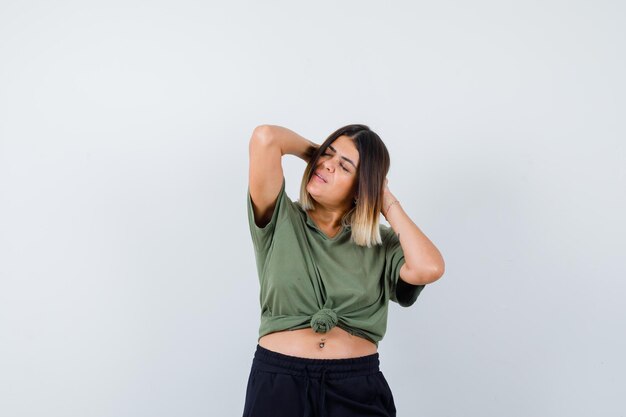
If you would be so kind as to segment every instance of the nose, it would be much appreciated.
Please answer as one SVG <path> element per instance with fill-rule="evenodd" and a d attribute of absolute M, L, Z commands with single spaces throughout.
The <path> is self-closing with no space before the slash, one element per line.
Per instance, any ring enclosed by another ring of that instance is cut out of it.
<path fill-rule="evenodd" d="M 332 161 L 334 160 L 334 158 L 330 158 L 323 161 L 322 166 L 329 170 L 330 172 L 334 171 L 336 162 Z"/>

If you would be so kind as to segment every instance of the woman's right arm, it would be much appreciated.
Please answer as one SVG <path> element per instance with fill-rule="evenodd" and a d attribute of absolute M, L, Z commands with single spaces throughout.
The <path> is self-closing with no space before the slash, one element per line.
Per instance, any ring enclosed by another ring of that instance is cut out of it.
<path fill-rule="evenodd" d="M 282 186 L 283 172 L 281 161 L 283 155 L 288 154 L 297 156 L 308 162 L 309 159 L 318 145 L 284 127 L 273 125 L 260 125 L 255 128 L 249 143 L 249 188 L 256 224 L 260 227 L 264 227 L 271 218 L 278 194 Z"/>

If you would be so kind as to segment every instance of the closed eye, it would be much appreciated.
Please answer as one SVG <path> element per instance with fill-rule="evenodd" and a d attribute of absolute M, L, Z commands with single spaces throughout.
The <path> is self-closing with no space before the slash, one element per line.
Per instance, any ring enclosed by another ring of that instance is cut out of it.
<path fill-rule="evenodd" d="M 341 168 L 345 171 L 347 172 L 351 172 L 347 169 L 346 169 L 344 165 L 342 164 L 344 163 L 340 163 Z M 325 151 L 323 154 L 323 156 L 333 156 Z"/>

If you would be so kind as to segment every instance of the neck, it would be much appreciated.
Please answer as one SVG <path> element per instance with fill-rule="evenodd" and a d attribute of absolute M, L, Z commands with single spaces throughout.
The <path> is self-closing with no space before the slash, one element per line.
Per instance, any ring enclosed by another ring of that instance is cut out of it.
<path fill-rule="evenodd" d="M 335 229 L 339 229 L 342 225 L 341 220 L 345 214 L 349 209 L 341 207 L 334 208 L 324 206 L 314 201 L 314 207 L 309 213 L 314 219 L 317 225 L 320 227 Z"/>

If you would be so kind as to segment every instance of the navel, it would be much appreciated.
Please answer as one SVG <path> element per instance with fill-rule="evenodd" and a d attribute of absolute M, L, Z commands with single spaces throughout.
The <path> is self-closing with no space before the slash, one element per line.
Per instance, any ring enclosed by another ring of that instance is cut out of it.
<path fill-rule="evenodd" d="M 319 343 L 319 347 L 322 348 L 325 346 L 325 340 L 326 340 L 325 338 L 321 338 L 321 342 Z"/>

